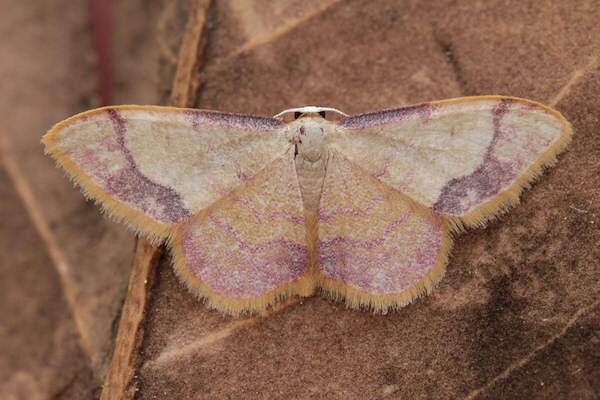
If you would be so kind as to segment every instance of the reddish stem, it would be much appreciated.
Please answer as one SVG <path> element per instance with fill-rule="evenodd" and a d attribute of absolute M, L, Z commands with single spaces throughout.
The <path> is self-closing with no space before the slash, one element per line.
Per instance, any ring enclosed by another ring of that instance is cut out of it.
<path fill-rule="evenodd" d="M 97 60 L 98 90 L 102 105 L 109 105 L 112 101 L 112 48 L 111 44 L 113 31 L 113 17 L 111 0 L 89 0 L 89 15 L 93 46 Z"/>

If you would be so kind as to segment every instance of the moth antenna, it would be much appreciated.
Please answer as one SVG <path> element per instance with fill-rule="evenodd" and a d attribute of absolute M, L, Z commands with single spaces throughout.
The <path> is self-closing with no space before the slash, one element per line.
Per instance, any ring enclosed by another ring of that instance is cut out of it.
<path fill-rule="evenodd" d="M 305 106 L 303 107 L 287 109 L 273 116 L 273 118 L 279 118 L 288 113 L 295 113 L 295 116 L 299 113 L 301 114 L 308 113 L 318 113 L 324 117 L 325 115 L 325 111 L 329 111 L 337 113 L 345 117 L 349 115 L 340 110 L 333 108 L 329 107 L 309 106 Z M 299 116 L 296 117 L 297 119 Z"/>

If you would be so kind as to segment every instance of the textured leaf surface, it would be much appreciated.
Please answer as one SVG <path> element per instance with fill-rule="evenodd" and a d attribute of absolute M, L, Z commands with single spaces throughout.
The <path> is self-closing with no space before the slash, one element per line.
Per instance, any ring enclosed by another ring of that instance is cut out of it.
<path fill-rule="evenodd" d="M 594 398 L 598 390 L 595 346 L 599 322 L 598 291 L 598 178 L 599 50 L 598 8 L 594 1 L 548 4 L 544 2 L 439 2 L 423 8 L 423 2 L 337 2 L 322 11 L 285 2 L 274 7 L 261 1 L 249 5 L 259 18 L 218 1 L 210 12 L 207 62 L 198 81 L 197 107 L 271 116 L 285 107 L 313 104 L 333 105 L 350 114 L 438 99 L 481 94 L 509 94 L 550 104 L 573 123 L 575 134 L 566 154 L 522 196 L 522 204 L 484 230 L 473 230 L 457 238 L 445 278 L 432 295 L 400 311 L 381 316 L 346 309 L 342 304 L 315 297 L 258 318 L 230 319 L 201 305 L 176 279 L 169 259 L 164 257 L 148 311 L 137 398 L 210 398 L 268 396 L 306 397 L 437 398 L 554 398 L 558 392 L 569 398 Z M 2 102 L 4 135 L 52 230 L 68 260 L 79 312 L 99 358 L 111 353 L 111 323 L 117 314 L 129 270 L 133 237 L 130 232 L 100 216 L 40 151 L 39 136 L 54 122 L 92 106 L 95 81 L 84 10 L 66 1 L 41 2 L 36 13 L 21 13 L 22 6 L 6 8 L 4 53 L 13 55 L 1 66 L 6 77 Z M 156 103 L 156 86 L 164 94 L 173 82 L 162 61 L 160 80 L 153 75 L 156 68 L 153 53 L 164 52 L 169 66 L 176 60 L 179 33 L 185 28 L 189 1 L 168 2 L 163 10 L 178 19 L 152 18 L 158 3 L 141 6 L 131 1 L 118 3 L 116 50 L 117 103 Z M 19 310 L 55 307 L 36 292 L 24 298 L 22 275 L 31 265 L 15 270 L 17 254 L 10 253 L 4 260 L 8 272 L 5 295 L 18 300 Z M 39 383 L 40 369 L 50 360 L 27 342 L 18 357 L 23 361 L 32 350 L 39 365 L 27 364 L 27 370 Z M 34 386 L 10 361 L 1 366 L 15 375 L 9 394 Z M 262 25 L 275 28 L 269 37 L 244 35 L 243 23 L 263 35 Z M 46 263 L 35 277 L 51 283 L 52 268 Z M 40 338 L 52 344 L 69 342 L 48 333 Z M 22 339 L 30 324 L 18 324 L 16 330 Z M 46 252 L 46 241 L 31 248 L 30 252 Z M 85 386 L 85 373 L 75 375 L 75 382 Z M 153 41 L 154 28 L 161 27 L 163 34 Z M 6 243 L 13 243 L 15 233 L 7 233 Z M 42 398 L 58 395 L 53 389 Z M 236 52 L 248 39 L 250 45 Z M 31 214 L 21 216 L 29 224 Z"/>
<path fill-rule="evenodd" d="M 597 336 L 598 304 L 598 232 L 597 179 L 599 148 L 595 135 L 599 110 L 598 65 L 591 56 L 600 55 L 599 42 L 598 11 L 592 2 L 555 4 L 552 8 L 541 2 L 439 2 L 425 8 L 422 2 L 339 2 L 295 26 L 239 53 L 232 38 L 240 38 L 239 15 L 222 2 L 215 9 L 215 20 L 230 22 L 211 31 L 208 61 L 200 78 L 202 87 L 195 102 L 197 107 L 267 115 L 272 115 L 287 107 L 314 104 L 334 106 L 350 114 L 465 95 L 504 94 L 533 99 L 558 109 L 574 126 L 573 142 L 554 167 L 522 196 L 522 204 L 483 230 L 473 230 L 457 237 L 445 276 L 431 296 L 384 316 L 346 309 L 344 305 L 315 296 L 258 318 L 230 319 L 198 307 L 197 302 L 177 280 L 167 259 L 163 264 L 145 344 L 146 360 L 140 371 L 143 399 L 155 396 L 204 397 L 266 396 L 350 398 L 491 398 L 512 397 L 551 398 L 562 389 L 570 397 L 595 396 L 593 344 L 575 338 Z M 570 363 L 569 374 L 564 374 L 565 353 Z"/>

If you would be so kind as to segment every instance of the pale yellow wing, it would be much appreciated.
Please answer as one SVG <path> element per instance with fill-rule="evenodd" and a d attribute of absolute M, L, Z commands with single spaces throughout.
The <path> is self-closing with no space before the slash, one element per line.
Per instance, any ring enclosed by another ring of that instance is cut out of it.
<path fill-rule="evenodd" d="M 316 246 L 316 263 L 319 273 L 319 285 L 335 297 L 343 298 L 352 307 L 365 306 L 385 313 L 388 309 L 404 306 L 425 291 L 430 291 L 444 273 L 451 242 L 446 224 L 442 217 L 378 180 L 333 150 L 329 157 L 318 214 L 318 240 Z"/>
<path fill-rule="evenodd" d="M 175 226 L 216 201 L 250 179 L 272 161 L 286 152 L 291 146 L 281 132 L 285 125 L 276 119 L 189 109 L 149 106 L 116 106 L 98 109 L 79 114 L 55 125 L 43 138 L 46 149 L 82 188 L 86 195 L 98 201 L 107 212 L 154 239 L 160 240 L 168 236 Z"/>
<path fill-rule="evenodd" d="M 478 225 L 518 200 L 519 193 L 545 166 L 553 163 L 557 154 L 566 146 L 572 133 L 570 125 L 557 111 L 532 101 L 517 98 L 498 96 L 482 96 L 446 100 L 344 118 L 338 123 L 336 131 L 329 136 L 330 145 L 374 177 L 439 213 L 451 216 L 455 222 Z"/>
<path fill-rule="evenodd" d="M 177 228 L 171 242 L 176 272 L 194 293 L 206 298 L 211 306 L 234 315 L 244 311 L 260 311 L 284 297 L 296 294 L 309 295 L 313 293 L 313 275 L 311 274 L 302 199 L 294 165 L 293 149 L 282 157 L 275 160 L 258 174 L 210 207 Z"/>

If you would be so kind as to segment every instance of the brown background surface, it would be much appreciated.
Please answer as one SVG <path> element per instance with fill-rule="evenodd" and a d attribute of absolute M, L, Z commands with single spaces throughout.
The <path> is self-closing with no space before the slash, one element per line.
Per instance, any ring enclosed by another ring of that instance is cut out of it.
<path fill-rule="evenodd" d="M 355 113 L 443 98 L 483 94 L 503 94 L 529 98 L 558 108 L 573 125 L 576 134 L 566 153 L 523 195 L 521 204 L 486 227 L 457 236 L 445 277 L 431 295 L 386 316 L 345 309 L 344 305 L 319 297 L 292 301 L 261 316 L 233 318 L 208 310 L 175 279 L 167 254 L 161 259 L 145 316 L 140 365 L 136 374 L 137 398 L 552 398 L 591 399 L 600 397 L 600 27 L 600 8 L 595 1 L 541 3 L 534 1 L 250 1 L 214 0 L 208 9 L 195 100 L 196 107 L 269 116 L 285 108 L 315 103 Z M 1 141 L 0 186 L 0 316 L 0 399 L 98 398 L 108 370 L 133 256 L 134 238 L 130 231 L 101 217 L 95 205 L 86 202 L 43 153 L 38 139 L 52 124 L 72 114 L 98 105 L 96 64 L 84 2 L 54 1 L 16 4 L 0 0 L 4 12 L 0 20 Z M 114 103 L 165 104 L 176 66 L 179 45 L 193 1 L 114 1 Z"/>

